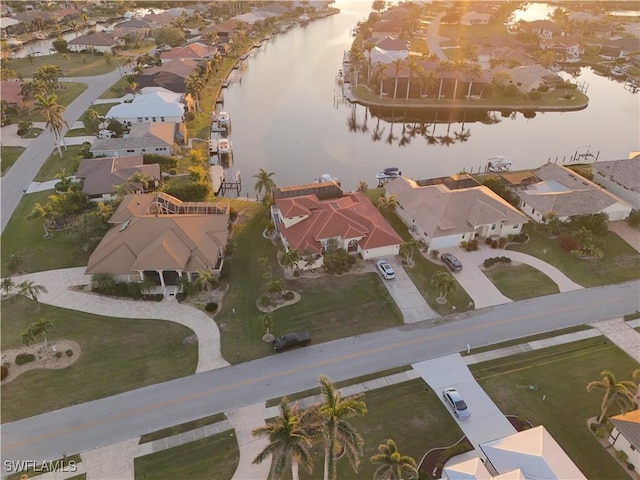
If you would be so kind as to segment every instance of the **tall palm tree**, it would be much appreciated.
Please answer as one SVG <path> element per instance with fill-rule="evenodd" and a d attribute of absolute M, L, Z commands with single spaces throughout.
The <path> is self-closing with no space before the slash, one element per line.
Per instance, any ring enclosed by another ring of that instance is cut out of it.
<path fill-rule="evenodd" d="M 395 72 L 394 96 L 394 99 L 397 98 L 397 92 L 399 73 L 403 63 L 402 59 L 398 58 L 392 62 Z"/>
<path fill-rule="evenodd" d="M 22 333 L 22 342 L 25 346 L 29 346 L 31 344 L 36 342 L 36 334 L 34 333 L 32 329 L 28 329 L 26 332 Z"/>
<path fill-rule="evenodd" d="M 472 63 L 474 64 L 467 65 L 465 72 L 469 77 L 469 85 L 467 94 L 466 99 L 470 98 L 472 86 L 475 79 L 479 78 L 482 72 L 481 66 L 476 63 Z"/>
<path fill-rule="evenodd" d="M 145 172 L 141 171 L 137 171 L 128 178 L 127 182 L 136 186 L 140 186 L 140 189 L 144 192 L 148 191 L 154 183 L 154 178 L 150 175 Z"/>
<path fill-rule="evenodd" d="M 370 461 L 375 464 L 381 464 L 374 474 L 374 480 L 397 480 L 418 478 L 419 473 L 417 469 L 415 460 L 411 457 L 400 454 L 393 439 L 388 439 L 386 443 L 378 446 L 379 453 L 371 457 Z"/>
<path fill-rule="evenodd" d="M 325 376 L 321 375 L 319 378 L 322 400 L 318 411 L 322 420 L 322 431 L 325 453 L 323 480 L 336 480 L 337 476 L 336 466 L 337 462 L 336 456 L 340 449 L 344 451 L 354 471 L 357 472 L 364 442 L 362 438 L 351 424 L 345 420 L 356 415 L 360 416 L 367 413 L 366 404 L 361 400 L 362 394 L 354 395 L 343 399 L 331 381 Z"/>
<path fill-rule="evenodd" d="M 48 290 L 43 285 L 34 284 L 34 281 L 30 281 L 24 280 L 19 286 L 19 294 L 31 299 L 38 304 L 38 296 L 42 293 L 48 293 Z"/>
<path fill-rule="evenodd" d="M 358 185 L 356 189 L 357 192 L 365 193 L 368 189 L 368 185 L 364 180 L 363 182 L 362 180 L 358 182 Z"/>
<path fill-rule="evenodd" d="M 282 264 L 293 271 L 297 263 L 300 259 L 300 252 L 296 249 L 288 249 L 286 252 L 282 253 L 279 259 Z"/>
<path fill-rule="evenodd" d="M 45 95 L 36 94 L 34 99 L 35 100 L 32 111 L 40 114 L 45 120 L 46 124 L 46 128 L 50 130 L 54 135 L 59 155 L 61 158 L 62 154 L 60 143 L 62 141 L 66 149 L 66 144 L 64 143 L 63 130 L 65 126 L 68 128 L 68 124 L 62 115 L 66 110 L 66 108 L 57 102 L 57 95 L 53 94 Z"/>
<path fill-rule="evenodd" d="M 372 64 L 371 53 L 374 47 L 375 49 L 375 44 L 370 42 L 366 42 L 363 47 L 363 48 L 367 53 L 367 57 L 366 57 L 368 69 L 367 67 L 367 84 L 370 80 L 372 67 L 374 66 Z"/>
<path fill-rule="evenodd" d="M 457 284 L 455 280 L 449 273 L 445 272 L 440 272 L 433 275 L 431 281 L 431 285 L 435 287 L 439 292 L 441 298 L 446 299 L 446 297 L 451 291 L 455 291 L 457 287 Z"/>
<path fill-rule="evenodd" d="M 420 247 L 420 243 L 416 240 L 414 238 L 410 238 L 410 239 L 404 242 L 400 246 L 400 255 L 404 256 L 409 262 L 411 262 L 415 253 Z"/>
<path fill-rule="evenodd" d="M 276 184 L 272 178 L 275 174 L 275 172 L 267 172 L 261 167 L 258 174 L 254 175 L 256 182 L 254 187 L 257 194 L 258 195 L 262 194 L 263 190 L 265 196 L 272 196 L 272 195 L 276 188 Z"/>
<path fill-rule="evenodd" d="M 376 80 L 379 80 L 380 84 L 380 94 L 379 92 L 380 97 L 378 98 L 382 99 L 383 91 L 384 73 L 387 67 L 386 65 L 382 63 L 378 63 L 376 66 L 375 73 Z"/>
<path fill-rule="evenodd" d="M 285 285 L 283 281 L 278 279 L 279 280 L 274 280 L 269 282 L 267 285 L 267 290 L 270 295 L 275 298 L 282 294 L 285 288 Z"/>
<path fill-rule="evenodd" d="M 48 346 L 48 342 L 47 335 L 48 331 L 56 327 L 54 325 L 50 320 L 42 320 L 32 325 L 32 331 L 35 336 L 43 335 L 46 348 Z"/>
<path fill-rule="evenodd" d="M 205 85 L 203 80 L 197 73 L 193 72 L 187 78 L 185 82 L 185 92 L 192 97 L 193 101 L 194 107 L 196 111 L 200 111 L 200 95 Z"/>
<path fill-rule="evenodd" d="M 358 85 L 359 76 L 359 72 L 362 60 L 363 60 L 363 51 L 359 48 L 352 48 L 350 55 L 350 62 L 352 66 L 353 64 L 354 70 L 354 79 L 355 89 Z"/>
<path fill-rule="evenodd" d="M 616 404 L 621 408 L 623 413 L 625 413 L 634 406 L 633 396 L 637 388 L 634 382 L 630 381 L 617 381 L 614 375 L 611 371 L 605 370 L 601 372 L 602 380 L 591 381 L 587 384 L 586 389 L 589 393 L 595 389 L 604 390 L 604 393 L 601 404 L 601 412 L 597 422 L 601 424 L 611 405 Z"/>
<path fill-rule="evenodd" d="M 0 283 L 0 288 L 4 291 L 5 295 L 9 295 L 10 292 L 17 286 L 11 277 L 4 277 Z"/>
<path fill-rule="evenodd" d="M 408 101 L 412 79 L 417 72 L 418 70 L 418 66 L 414 57 L 410 57 L 408 64 L 409 73 L 408 78 L 406 94 L 405 100 L 407 100 Z"/>
<path fill-rule="evenodd" d="M 269 443 L 258 455 L 254 460 L 253 464 L 260 464 L 269 457 L 272 457 L 272 465 L 268 479 L 272 480 L 282 478 L 290 465 L 293 480 L 299 480 L 298 470 L 300 466 L 309 473 L 312 473 L 313 459 L 311 452 L 311 440 L 317 433 L 317 413 L 312 409 L 299 411 L 296 403 L 290 407 L 287 397 L 282 397 L 280 404 L 280 416 L 266 425 L 255 429 L 251 432 L 252 436 L 260 438 L 268 438 Z"/>

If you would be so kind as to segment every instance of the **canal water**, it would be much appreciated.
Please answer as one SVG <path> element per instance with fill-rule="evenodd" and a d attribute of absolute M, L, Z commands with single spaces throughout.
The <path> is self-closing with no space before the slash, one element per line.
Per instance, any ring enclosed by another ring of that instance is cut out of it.
<path fill-rule="evenodd" d="M 239 72 L 239 79 L 224 90 L 224 109 L 231 114 L 234 161 L 243 178 L 243 194 L 252 194 L 255 174 L 261 168 L 274 173 L 277 185 L 308 183 L 325 173 L 339 178 L 346 189 L 354 189 L 361 179 L 371 186 L 376 184 L 375 174 L 386 166 L 399 167 L 405 175 L 415 179 L 449 175 L 463 170 L 476 171 L 484 167 L 488 158 L 501 154 L 513 161 L 513 169 L 533 168 L 549 161 L 567 161 L 575 152 L 599 154 L 601 160 L 627 158 L 630 151 L 640 150 L 639 139 L 640 117 L 639 96 L 624 89 L 622 84 L 597 75 L 589 68 L 582 68 L 574 80 L 586 83 L 591 101 L 587 109 L 577 112 L 537 113 L 535 118 L 526 118 L 520 113 L 505 117 L 499 112 L 489 112 L 481 115 L 461 112 L 452 113 L 453 122 L 448 123 L 443 113 L 435 120 L 433 114 L 425 113 L 423 118 L 430 121 L 425 132 L 417 121 L 403 122 L 402 112 L 373 112 L 360 105 L 353 106 L 339 99 L 336 77 L 344 52 L 351 44 L 350 28 L 369 14 L 371 2 L 338 1 L 335 5 L 341 9 L 341 13 L 280 34 L 268 41 L 247 60 Z"/>

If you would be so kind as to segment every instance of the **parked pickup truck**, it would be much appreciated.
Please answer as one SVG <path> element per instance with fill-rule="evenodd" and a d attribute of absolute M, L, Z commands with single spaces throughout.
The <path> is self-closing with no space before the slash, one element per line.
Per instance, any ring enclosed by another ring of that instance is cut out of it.
<path fill-rule="evenodd" d="M 273 348 L 274 352 L 278 353 L 290 348 L 296 347 L 298 346 L 303 347 L 309 345 L 311 341 L 311 336 L 306 332 L 299 332 L 297 333 L 290 333 L 274 339 L 272 343 Z"/>

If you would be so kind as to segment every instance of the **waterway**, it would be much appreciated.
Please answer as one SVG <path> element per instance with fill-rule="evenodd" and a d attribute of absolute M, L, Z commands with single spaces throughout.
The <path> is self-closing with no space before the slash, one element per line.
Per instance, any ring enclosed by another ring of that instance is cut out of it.
<path fill-rule="evenodd" d="M 234 161 L 243 178 L 243 193 L 253 194 L 253 176 L 261 168 L 274 173 L 277 185 L 290 185 L 310 182 L 325 173 L 339 178 L 346 189 L 354 189 L 360 180 L 376 185 L 375 173 L 388 166 L 398 166 L 405 175 L 416 179 L 449 175 L 464 170 L 479 171 L 490 157 L 504 155 L 513 162 L 516 169 L 534 168 L 548 161 L 567 161 L 576 151 L 598 153 L 600 160 L 627 158 L 630 151 L 639 151 L 640 113 L 639 96 L 624 89 L 623 84 L 597 75 L 590 68 L 582 68 L 575 80 L 586 83 L 591 101 L 587 109 L 577 112 L 537 113 L 535 118 L 525 118 L 521 112 L 505 117 L 499 112 L 487 112 L 481 115 L 455 112 L 450 123 L 441 113 L 437 120 L 426 112 L 427 128 L 423 134 L 419 121 L 402 122 L 402 112 L 394 111 L 392 119 L 386 113 L 380 118 L 363 106 L 349 104 L 337 98 L 336 74 L 344 52 L 351 44 L 350 28 L 367 15 L 371 2 L 336 1 L 341 13 L 280 34 L 252 54 L 240 71 L 240 81 L 233 82 L 224 92 L 224 108 L 231 114 Z"/>

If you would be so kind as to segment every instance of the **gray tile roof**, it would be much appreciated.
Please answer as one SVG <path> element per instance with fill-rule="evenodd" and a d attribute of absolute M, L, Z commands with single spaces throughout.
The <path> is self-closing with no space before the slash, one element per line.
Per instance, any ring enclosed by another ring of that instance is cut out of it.
<path fill-rule="evenodd" d="M 635 158 L 619 160 L 595 162 L 591 167 L 601 173 L 606 177 L 610 177 L 611 180 L 623 186 L 628 189 L 640 192 L 640 157 Z"/>
<path fill-rule="evenodd" d="M 171 123 L 149 123 L 145 124 L 133 124 L 130 128 L 130 133 L 126 136 L 122 138 L 98 139 L 93 143 L 91 150 L 93 152 L 108 150 L 110 151 L 126 149 L 149 148 L 172 146 L 174 140 L 175 124 Z"/>

